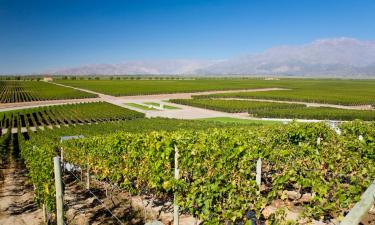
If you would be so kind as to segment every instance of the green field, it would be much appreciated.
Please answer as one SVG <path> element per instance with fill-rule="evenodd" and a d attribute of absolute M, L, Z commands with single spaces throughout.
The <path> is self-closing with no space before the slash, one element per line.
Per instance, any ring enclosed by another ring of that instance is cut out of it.
<path fill-rule="evenodd" d="M 179 119 L 157 118 L 134 118 L 134 119 L 122 121 L 110 121 L 103 123 L 95 123 L 78 126 L 63 126 L 59 129 L 47 130 L 40 130 L 36 133 L 31 132 L 30 134 L 33 138 L 42 137 L 46 137 L 54 139 L 58 139 L 62 136 L 80 135 L 89 136 L 102 135 L 122 131 L 136 133 L 140 133 L 156 131 L 167 131 L 190 130 L 204 130 L 210 128 L 229 128 L 238 127 L 238 124 L 224 123 L 218 120 L 183 120 Z M 264 125 L 260 123 L 252 122 L 254 123 L 244 123 L 239 126 L 243 128 L 249 128 Z"/>
<path fill-rule="evenodd" d="M 157 110 L 157 109 L 150 107 L 135 103 L 125 103 L 125 105 L 133 107 L 138 109 L 145 110 Z"/>
<path fill-rule="evenodd" d="M 53 84 L 48 83 L 39 81 L 0 81 L 0 103 L 26 102 L 33 101 L 49 100 L 64 99 L 92 98 L 97 97 L 96 95 L 84 92 L 79 91 L 74 89 L 64 87 Z"/>
<path fill-rule="evenodd" d="M 63 125 L 70 125 L 88 123 L 104 122 L 113 121 L 125 120 L 144 117 L 144 114 L 114 105 L 104 102 L 97 102 L 95 103 L 87 103 L 71 104 L 52 106 L 39 107 L 27 109 L 10 111 L 4 112 L 0 112 L 0 129 L 3 129 L 22 127 L 37 127 Z"/>
<path fill-rule="evenodd" d="M 217 97 L 262 98 L 284 100 L 302 101 L 350 105 L 375 104 L 375 80 L 351 80 L 329 79 L 292 79 L 268 80 L 251 78 L 253 79 L 207 79 L 185 80 L 60 80 L 56 82 L 77 87 L 84 88 L 106 94 L 118 96 L 129 95 L 142 95 L 168 93 L 189 92 L 196 92 L 214 90 L 231 90 L 242 89 L 265 88 L 285 88 L 293 90 L 276 91 L 268 92 L 225 94 L 214 95 Z"/>
<path fill-rule="evenodd" d="M 278 87 L 290 88 L 292 90 L 284 90 L 261 92 L 243 92 L 231 93 L 215 94 L 207 96 L 198 96 L 195 98 L 246 98 L 278 100 L 295 101 L 332 104 L 347 105 L 375 105 L 375 80 L 311 80 L 307 79 L 305 80 L 289 80 L 288 84 L 282 84 Z"/>
<path fill-rule="evenodd" d="M 283 109 L 285 108 L 291 110 L 305 107 L 304 105 L 300 104 L 275 103 L 271 102 L 248 101 L 246 100 L 230 100 L 208 99 L 171 99 L 170 102 L 198 107 L 203 108 L 226 112 L 233 113 L 247 112 L 257 110 L 266 110 Z"/>
<path fill-rule="evenodd" d="M 224 123 L 229 124 L 236 124 L 236 125 L 240 124 L 259 125 L 269 125 L 282 124 L 282 122 L 274 121 L 259 120 L 247 119 L 240 119 L 228 117 L 215 117 L 213 118 L 206 118 L 201 120 L 206 121 L 208 121 Z"/>
<path fill-rule="evenodd" d="M 250 80 L 245 81 L 236 79 L 212 80 L 199 79 L 197 80 L 75 80 L 60 80 L 55 82 L 76 87 L 84 88 L 101 93 L 117 96 L 134 95 L 145 95 L 167 93 L 192 92 L 198 92 L 212 90 L 220 90 L 243 89 L 268 87 L 270 85 L 264 82 L 254 82 Z"/>
<path fill-rule="evenodd" d="M 305 107 L 303 108 L 287 109 L 283 109 L 263 110 L 261 109 L 249 111 L 249 115 L 257 117 L 276 118 L 301 119 L 307 119 L 330 120 L 336 120 L 349 121 L 357 119 L 367 121 L 375 121 L 375 110 L 353 110 L 343 109 L 324 107 Z"/>
<path fill-rule="evenodd" d="M 290 104 L 284 103 L 264 102 L 244 100 L 233 100 L 211 99 L 202 99 L 172 99 L 171 102 L 203 108 L 232 113 L 244 112 L 248 112 L 252 117 L 269 118 L 305 119 L 334 120 L 352 120 L 359 119 L 367 121 L 375 120 L 375 110 L 355 110 L 321 107 L 307 107 L 302 104 Z"/>
<path fill-rule="evenodd" d="M 56 155 L 56 149 L 64 148 L 64 159 L 84 169 L 88 164 L 97 179 L 119 184 L 124 191 L 138 194 L 146 191 L 156 198 L 171 199 L 174 193 L 178 196 L 181 209 L 208 223 L 221 224 L 226 221 L 249 221 L 248 212 L 253 212 L 257 219 L 262 220 L 261 213 L 264 208 L 276 201 L 287 201 L 287 193 L 291 191 L 311 197 L 303 202 L 296 200 L 297 204 L 303 204 L 301 215 L 305 218 L 317 219 L 324 218 L 341 218 L 359 200 L 361 195 L 375 177 L 373 146 L 375 138 L 374 123 L 364 123 L 356 122 L 341 125 L 342 135 L 338 135 L 330 128 L 323 124 L 304 124 L 292 123 L 288 125 L 256 126 L 241 128 L 184 129 L 175 131 L 164 131 L 114 132 L 107 132 L 103 129 L 98 128 L 103 135 L 89 135 L 85 138 L 67 141 L 62 144 L 58 141 L 64 130 L 56 130 L 59 134 L 43 131 L 31 136 L 29 141 L 20 139 L 22 157 L 25 159 L 31 181 L 36 186 L 36 200 L 47 205 L 50 210 L 54 208 L 54 193 L 45 190 L 53 190 L 54 186 L 52 157 Z M 263 159 L 262 180 L 264 186 L 260 192 L 255 180 L 255 172 L 256 163 L 259 158 Z M 179 150 L 180 179 L 175 181 L 173 171 L 175 147 Z M 68 131 L 69 136 L 83 133 Z M 363 142 L 358 141 L 358 135 L 363 135 Z M 283 221 L 283 217 L 278 217 L 277 224 Z M 321 140 L 318 144 L 317 137 Z"/>

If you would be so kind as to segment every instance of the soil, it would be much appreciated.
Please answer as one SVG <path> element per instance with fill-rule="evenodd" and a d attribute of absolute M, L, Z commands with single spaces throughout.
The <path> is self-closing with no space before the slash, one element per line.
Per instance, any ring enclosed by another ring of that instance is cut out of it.
<path fill-rule="evenodd" d="M 96 102 L 101 100 L 98 98 L 86 98 L 84 99 L 71 99 L 53 100 L 37 101 L 27 102 L 7 103 L 0 103 L 0 112 L 3 111 L 15 110 L 22 109 L 33 108 L 41 106 L 48 106 L 66 104 L 76 103 L 91 102 Z"/>
<path fill-rule="evenodd" d="M 145 224 L 144 214 L 138 210 L 132 207 L 127 196 L 114 190 L 110 191 L 107 191 L 100 186 L 97 182 L 93 181 L 91 182 L 90 190 L 86 190 L 85 185 L 80 179 L 80 175 L 67 172 L 64 178 L 65 189 L 64 202 L 66 217 L 66 223 L 69 224 L 82 225 L 91 224 L 95 225 L 104 224 L 127 224 L 138 225 Z"/>
<path fill-rule="evenodd" d="M 43 219 L 42 212 L 33 201 L 34 194 L 32 185 L 27 182 L 27 178 L 25 175 L 25 168 L 22 162 L 9 158 L 8 163 L 6 163 L 0 171 L 1 175 L 0 176 L 0 224 L 19 225 L 37 225 L 43 223 Z"/>
<path fill-rule="evenodd" d="M 90 190 L 85 189 L 85 178 L 82 182 L 79 172 L 70 173 L 65 171 L 64 181 L 65 189 L 64 201 L 67 220 L 68 224 L 84 225 L 89 224 L 113 224 L 138 225 L 154 221 L 158 221 L 164 224 L 169 225 L 173 223 L 173 208 L 170 202 L 161 203 L 146 196 L 132 196 L 127 192 L 107 183 L 93 179 L 90 182 Z M 194 225 L 198 223 L 192 216 L 186 215 L 180 215 L 180 224 L 189 225 Z"/>

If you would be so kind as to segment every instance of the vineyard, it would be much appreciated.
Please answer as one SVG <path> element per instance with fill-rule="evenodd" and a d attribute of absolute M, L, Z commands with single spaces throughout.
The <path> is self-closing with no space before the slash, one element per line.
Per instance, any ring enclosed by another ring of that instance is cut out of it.
<path fill-rule="evenodd" d="M 12 157 L 23 162 L 19 168 L 26 169 L 29 182 L 34 189 L 35 204 L 53 214 L 56 209 L 56 195 L 53 158 L 63 154 L 64 161 L 80 169 L 80 173 L 86 173 L 97 181 L 119 188 L 119 192 L 151 199 L 161 205 L 171 205 L 174 199 L 180 208 L 180 213 L 194 217 L 202 224 L 298 224 L 311 222 L 338 223 L 359 200 L 361 195 L 375 178 L 375 123 L 362 121 L 375 121 L 375 113 L 371 110 L 352 110 L 318 107 L 307 107 L 303 104 L 265 102 L 248 100 L 252 94 L 261 96 L 277 94 L 280 98 L 290 95 L 291 99 L 298 98 L 302 101 L 333 103 L 347 105 L 372 104 L 374 82 L 370 81 L 328 80 L 311 80 L 287 79 L 268 81 L 257 79 L 198 79 L 194 80 L 87 80 L 64 80 L 58 82 L 114 95 L 130 95 L 271 87 L 287 88 L 291 90 L 263 92 L 248 92 L 195 96 L 191 99 L 173 99 L 169 102 L 231 113 L 247 113 L 253 117 L 321 119 L 355 121 L 342 123 L 335 129 L 324 123 L 275 123 L 264 125 L 257 123 L 242 123 L 227 117 L 228 123 L 197 120 L 183 120 L 158 118 L 147 119 L 144 114 L 105 102 L 66 104 L 0 112 L 0 165 L 5 168 Z M 33 101 L 52 98 L 47 96 L 50 88 L 52 93 L 66 88 L 43 82 L 25 81 L 0 81 L 1 86 L 18 93 L 4 99 L 14 101 Z M 158 107 L 160 103 L 145 100 L 140 106 L 152 105 Z M 79 139 L 60 141 L 62 136 L 80 136 Z M 178 164 L 179 176 L 175 176 L 174 168 Z M 242 100 L 225 99 L 226 97 L 246 98 Z M 78 91 L 71 96 L 87 95 Z M 59 92 L 58 96 L 69 96 Z M 9 156 L 15 152 L 18 156 Z M 321 92 L 315 93 L 318 87 Z"/>
<path fill-rule="evenodd" d="M 350 86 L 343 81 L 343 83 L 337 82 L 336 86 L 329 85 L 330 81 L 329 79 L 326 84 L 322 82 L 320 85 L 313 85 L 305 87 L 301 85 L 296 87 L 290 86 L 291 90 L 259 92 L 246 92 L 228 93 L 197 96 L 197 98 L 233 98 L 256 99 L 278 100 L 285 101 L 295 101 L 327 104 L 350 105 L 370 105 L 374 106 L 375 102 L 373 98 L 374 94 L 375 86 L 371 81 L 366 86 L 362 88 L 356 85 L 356 81 L 353 81 L 353 86 Z"/>
<path fill-rule="evenodd" d="M 85 80 L 83 81 L 79 80 L 75 81 L 69 80 L 61 80 L 55 82 L 75 87 L 83 88 L 102 93 L 115 96 L 136 95 L 164 94 L 169 93 L 197 92 L 213 90 L 232 90 L 268 87 L 267 84 L 260 84 L 249 82 L 244 82 L 241 80 L 231 79 L 233 80 L 208 80 L 200 79 L 196 80 L 191 80 L 114 80 Z"/>
<path fill-rule="evenodd" d="M 299 104 L 276 103 L 266 102 L 261 102 L 242 100 L 228 100 L 206 99 L 172 99 L 168 101 L 175 103 L 187 105 L 203 108 L 226 112 L 232 113 L 249 112 L 264 110 L 265 111 L 281 109 L 293 110 L 299 108 L 303 108 L 306 106 Z"/>
<path fill-rule="evenodd" d="M 288 118 L 293 119 L 297 118 L 302 119 L 337 120 L 345 120 L 343 121 L 359 119 L 367 121 L 371 121 L 375 120 L 375 111 L 371 110 L 353 110 L 333 108 L 323 107 L 307 107 L 302 104 L 293 104 L 281 103 L 265 102 L 242 100 L 232 100 L 210 99 L 196 98 L 198 99 L 172 99 L 171 102 L 203 108 L 232 113 L 248 112 L 251 117 L 280 118 Z"/>
<path fill-rule="evenodd" d="M 0 81 L 0 103 L 28 102 L 31 101 L 52 100 L 61 99 L 69 99 L 90 98 L 98 97 L 93 94 L 83 92 L 69 88 L 67 88 L 44 82 L 32 81 Z"/>
<path fill-rule="evenodd" d="M 120 187 L 133 193 L 147 194 L 162 201 L 170 201 L 174 192 L 178 197 L 178 201 L 183 210 L 201 219 L 204 224 L 230 224 L 230 222 L 265 221 L 276 225 L 283 222 L 290 208 L 300 209 L 301 213 L 300 219 L 305 218 L 329 222 L 340 218 L 358 201 L 361 194 L 375 177 L 374 155 L 375 123 L 352 122 L 341 125 L 341 136 L 324 124 L 293 124 L 267 127 L 225 128 L 211 128 L 207 130 L 147 131 L 131 133 L 122 131 L 109 134 L 67 141 L 62 145 L 66 160 L 83 168 L 90 167 L 97 179 L 119 184 Z M 20 139 L 22 155 L 29 171 L 30 178 L 36 188 L 36 200 L 41 204 L 47 204 L 50 209 L 54 209 L 54 194 L 52 157 L 58 155 L 61 144 L 55 139 L 58 135 L 40 131 L 38 135 L 31 135 L 28 141 Z M 255 169 L 258 158 L 262 158 L 262 184 L 259 188 L 255 181 Z M 180 180 L 175 180 L 173 174 L 175 149 L 179 151 Z M 276 204 L 280 209 L 271 213 L 267 213 Z M 362 140 L 358 139 L 358 135 L 363 135 Z"/>
<path fill-rule="evenodd" d="M 76 87 L 83 88 L 98 92 L 116 96 L 133 95 L 165 94 L 170 93 L 193 92 L 197 92 L 217 90 L 232 90 L 262 88 L 282 88 L 290 90 L 259 92 L 244 92 L 210 95 L 210 97 L 263 98 L 268 99 L 301 101 L 347 105 L 374 105 L 375 85 L 375 80 L 351 80 L 329 79 L 292 79 L 266 80 L 257 78 L 241 79 L 206 79 L 198 78 L 190 80 L 61 80 L 56 82 Z"/>
<path fill-rule="evenodd" d="M 304 108 L 287 109 L 263 110 L 259 110 L 249 111 L 250 115 L 258 117 L 277 118 L 288 118 L 293 119 L 297 118 L 304 119 L 333 120 L 349 121 L 358 119 L 366 121 L 375 121 L 375 110 L 355 110 L 343 109 L 324 107 L 302 107 Z"/>
<path fill-rule="evenodd" d="M 126 120 L 145 117 L 142 113 L 137 112 L 103 102 L 96 103 L 86 103 L 51 106 L 32 108 L 31 109 L 17 110 L 0 113 L 0 134 L 3 133 L 2 130 L 21 128 L 26 128 L 26 129 L 39 127 L 52 126 L 60 126 L 64 125 L 66 126 L 78 124 L 92 123 L 113 121 Z"/>
<path fill-rule="evenodd" d="M 110 117 L 106 118 L 106 122 L 100 123 L 91 123 L 78 126 L 61 126 L 66 123 L 60 123 L 58 127 L 53 127 L 56 129 L 39 129 L 44 127 L 42 126 L 36 127 L 36 130 L 31 130 L 31 125 L 27 127 L 26 131 L 22 132 L 21 129 L 23 125 L 21 121 L 20 115 L 26 115 L 32 110 L 26 111 L 20 111 L 8 113 L 6 118 L 14 118 L 5 123 L 3 128 L 7 128 L 11 127 L 15 128 L 18 132 L 13 134 L 7 132 L 0 136 L 0 166 L 4 165 L 10 153 L 10 146 L 14 145 L 18 147 L 18 142 L 22 143 L 28 141 L 39 144 L 44 143 L 51 146 L 55 146 L 60 140 L 60 136 L 79 135 L 92 136 L 100 134 L 110 134 L 121 130 L 136 133 L 140 133 L 149 132 L 157 130 L 162 131 L 191 130 L 204 130 L 208 128 L 224 128 L 238 126 L 245 128 L 256 126 L 260 124 L 248 124 L 244 125 L 219 123 L 211 122 L 187 120 L 167 119 L 158 118 L 152 119 L 140 118 L 141 114 L 134 116 L 125 109 L 121 114 L 128 113 L 128 117 L 124 116 L 125 120 L 110 121 Z M 30 177 L 37 176 L 37 181 L 32 181 L 36 187 L 42 187 L 38 190 L 42 193 L 48 189 L 48 194 L 51 198 L 48 199 L 48 205 L 52 207 L 54 203 L 52 197 L 53 193 L 49 191 L 51 187 L 44 186 L 48 183 L 44 182 L 42 186 L 37 186 L 40 184 L 39 179 L 48 179 L 49 183 L 53 177 L 52 170 L 47 171 L 42 169 L 46 165 L 52 165 L 48 161 L 48 157 L 53 156 L 53 152 L 39 151 L 28 152 L 37 158 L 32 159 L 43 159 L 42 161 L 36 160 L 34 165 L 28 164 Z M 80 104 L 74 105 L 74 109 L 68 105 L 65 106 L 65 112 L 70 114 L 77 109 L 85 113 L 84 109 L 95 109 L 92 107 L 104 107 L 109 110 L 114 109 L 105 103 L 92 103 L 88 104 Z M 48 107 L 42 107 L 34 109 L 33 112 L 49 112 L 53 111 L 58 112 L 63 108 L 59 106 L 49 107 L 49 110 L 43 110 Z M 25 156 L 26 151 L 21 144 L 20 148 Z M 68 118 L 62 117 L 55 122 L 63 121 Z M 39 116 L 32 120 L 37 121 Z M 86 112 L 86 116 L 91 114 Z M 4 126 L 9 122 L 10 125 Z M 37 202 L 40 202 L 37 197 Z"/>

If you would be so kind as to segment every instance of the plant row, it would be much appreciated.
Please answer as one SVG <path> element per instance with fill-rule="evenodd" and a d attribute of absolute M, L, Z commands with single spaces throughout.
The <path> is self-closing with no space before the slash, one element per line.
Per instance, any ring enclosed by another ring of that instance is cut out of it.
<path fill-rule="evenodd" d="M 262 110 L 286 109 L 293 110 L 291 109 L 304 108 L 306 105 L 298 104 L 276 103 L 270 102 L 249 101 L 247 100 L 230 100 L 208 99 L 171 99 L 170 102 L 198 107 L 208 109 L 232 113 L 236 113 L 253 111 Z"/>
<path fill-rule="evenodd" d="M 114 123 L 109 122 L 96 124 L 88 124 L 81 126 L 76 126 L 62 127 L 58 129 L 49 130 L 38 130 L 35 132 L 28 130 L 28 137 L 26 142 L 24 139 L 20 142 L 22 155 L 28 169 L 28 176 L 36 188 L 35 193 L 36 197 L 35 200 L 39 205 L 46 204 L 52 212 L 54 205 L 54 198 L 53 168 L 52 157 L 59 155 L 60 147 L 60 138 L 63 136 L 75 136 L 82 135 L 86 137 L 114 133 L 120 131 L 124 131 L 141 134 L 157 130 L 162 131 L 191 130 L 205 130 L 209 128 L 226 128 L 235 126 L 246 127 L 259 126 L 257 125 L 248 125 L 228 124 L 202 121 L 184 120 L 173 119 L 155 118 L 150 119 L 144 118 L 137 118 L 139 119 L 121 121 Z"/>
<path fill-rule="evenodd" d="M 375 106 L 375 102 L 373 98 L 374 94 L 375 94 L 373 90 L 367 89 L 364 84 L 363 89 L 344 85 L 340 86 L 340 83 L 336 84 L 339 86 L 331 88 L 330 90 L 328 85 L 325 89 L 325 84 L 321 83 L 322 87 L 314 87 L 316 88 L 306 87 L 292 88 L 289 90 L 276 90 L 272 91 L 252 92 L 241 92 L 225 93 L 206 95 L 195 96 L 195 98 L 230 98 L 253 99 L 265 99 L 269 100 L 290 101 L 304 102 L 317 103 L 329 104 L 348 105 L 370 105 Z M 373 83 L 371 88 L 375 88 Z"/>
<path fill-rule="evenodd" d="M 80 91 L 73 89 L 60 86 L 44 82 L 30 81 L 0 81 L 0 103 L 4 103 L 25 102 L 47 100 L 65 99 L 88 98 L 93 97 L 97 97 L 96 95 Z"/>
<path fill-rule="evenodd" d="M 233 113 L 242 112 L 248 112 L 250 116 L 257 117 L 277 118 L 300 119 L 338 120 L 342 120 L 346 121 L 358 119 L 369 121 L 375 120 L 375 110 L 354 110 L 334 108 L 324 107 L 307 107 L 302 104 L 293 104 L 283 103 L 265 102 L 245 100 L 236 100 L 214 99 L 203 99 L 199 98 L 197 99 L 172 99 L 171 102 L 203 108 Z"/>
<path fill-rule="evenodd" d="M 375 103 L 373 96 L 375 96 L 375 80 L 353 80 L 331 79 L 290 79 L 268 80 L 258 78 L 238 79 L 233 78 L 201 79 L 194 78 L 189 80 L 75 80 L 62 80 L 57 82 L 98 92 L 116 96 L 127 95 L 140 95 L 187 92 L 196 92 L 220 90 L 232 90 L 266 88 L 282 88 L 287 89 L 282 91 L 242 92 L 213 95 L 209 97 L 263 98 L 279 100 L 287 100 L 349 105 L 374 105 Z"/>
<path fill-rule="evenodd" d="M 38 107 L 29 109 L 9 111 L 8 112 L 0 113 L 0 128 L 17 128 L 19 123 L 21 127 L 32 127 L 55 126 L 89 123 L 112 121 L 125 120 L 144 117 L 144 114 L 124 108 L 104 102 L 97 102 L 93 103 L 85 103 L 71 104 L 52 106 Z"/>
<path fill-rule="evenodd" d="M 236 129 L 226 128 L 201 131 L 185 130 L 169 132 L 134 133 L 122 132 L 67 141 L 62 144 L 66 160 L 83 168 L 90 167 L 97 178 L 119 184 L 123 188 L 132 192 L 147 194 L 165 201 L 169 201 L 176 192 L 179 204 L 184 211 L 196 216 L 208 223 L 214 224 L 266 219 L 264 213 L 265 208 L 277 201 L 282 201 L 286 204 L 303 206 L 303 212 L 301 217 L 326 221 L 341 217 L 359 200 L 362 193 L 375 177 L 375 167 L 373 155 L 374 132 L 362 133 L 374 128 L 374 123 L 355 122 L 341 126 L 343 136 L 339 136 L 324 124 L 293 124 L 268 127 L 253 127 L 245 129 Z M 52 167 L 52 157 L 59 154 L 59 142 L 38 135 L 29 141 L 22 143 L 22 154 L 25 159 L 31 179 L 37 189 L 37 200 L 53 208 L 54 193 Z M 262 185 L 260 191 L 255 181 L 255 169 L 258 158 L 262 158 Z M 180 180 L 174 180 L 174 157 L 176 148 L 179 154 Z M 296 193 L 299 198 L 288 199 L 288 192 Z M 267 220 L 277 223 L 278 215 L 273 215 Z M 361 141 L 356 141 L 356 134 L 363 135 Z M 311 196 L 302 201 L 300 196 Z"/>

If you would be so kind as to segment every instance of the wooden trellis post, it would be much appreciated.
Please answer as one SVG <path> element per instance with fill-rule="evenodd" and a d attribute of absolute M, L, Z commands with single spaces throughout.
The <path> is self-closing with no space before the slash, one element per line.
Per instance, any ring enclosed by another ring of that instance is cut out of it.
<path fill-rule="evenodd" d="M 64 221 L 63 202 L 63 190 L 62 185 L 61 166 L 60 157 L 54 157 L 54 171 L 55 179 L 56 199 L 56 215 L 57 225 L 64 225 Z"/>
<path fill-rule="evenodd" d="M 261 174 L 262 162 L 260 157 L 257 161 L 256 168 L 256 182 L 258 186 L 259 190 L 260 193 L 261 185 Z"/>
<path fill-rule="evenodd" d="M 345 217 L 340 224 L 341 225 L 350 225 L 359 224 L 364 216 L 365 216 L 374 204 L 375 202 L 375 181 L 372 182 L 372 183 L 363 194 L 360 201 L 355 205 Z"/>
<path fill-rule="evenodd" d="M 90 189 L 90 167 L 88 163 L 87 165 L 86 180 L 86 189 Z"/>
<path fill-rule="evenodd" d="M 174 193 L 174 215 L 173 219 L 174 225 L 179 225 L 179 208 L 177 198 L 177 193 Z M 179 155 L 177 146 L 175 146 L 175 156 L 174 154 L 175 167 L 174 176 L 177 181 L 179 179 L 179 175 L 178 160 Z"/>

